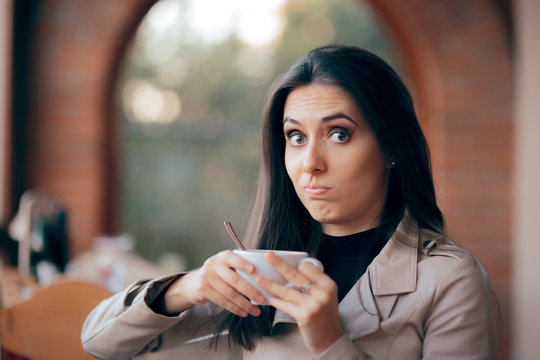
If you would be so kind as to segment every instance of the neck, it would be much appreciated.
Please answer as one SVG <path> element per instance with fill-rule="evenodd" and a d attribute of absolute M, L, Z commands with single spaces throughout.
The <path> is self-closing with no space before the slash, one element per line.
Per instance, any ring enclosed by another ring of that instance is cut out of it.
<path fill-rule="evenodd" d="M 334 236 L 345 236 L 354 234 L 370 230 L 379 226 L 380 222 L 378 218 L 376 220 L 370 223 L 360 225 L 356 224 L 338 224 L 322 223 L 321 225 L 323 233 L 327 235 Z"/>

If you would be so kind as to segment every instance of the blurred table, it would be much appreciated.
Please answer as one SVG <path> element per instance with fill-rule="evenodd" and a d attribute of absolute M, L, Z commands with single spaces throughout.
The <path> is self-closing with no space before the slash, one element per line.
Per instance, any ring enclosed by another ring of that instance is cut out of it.
<path fill-rule="evenodd" d="M 21 277 L 16 267 L 3 265 L 3 261 L 0 261 L 0 308 L 13 306 L 30 298 L 35 291 L 40 288 L 36 280 L 30 277 Z M 2 345 L 0 358 L 3 360 L 28 360 L 26 357 L 15 354 L 3 348 L 3 344 L 0 339 Z"/>
<path fill-rule="evenodd" d="M 0 267 L 0 307 L 8 307 L 24 301 L 30 298 L 35 291 L 41 287 L 33 277 L 22 277 L 14 267 L 4 265 Z"/>

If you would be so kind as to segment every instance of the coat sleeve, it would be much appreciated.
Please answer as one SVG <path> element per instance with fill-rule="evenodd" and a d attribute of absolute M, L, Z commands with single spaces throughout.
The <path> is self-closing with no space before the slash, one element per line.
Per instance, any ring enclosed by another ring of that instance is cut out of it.
<path fill-rule="evenodd" d="M 330 360 L 334 359 L 349 360 L 363 360 L 368 359 L 362 352 L 346 334 L 344 334 L 321 354 L 320 354 L 314 359 L 321 360 Z"/>
<path fill-rule="evenodd" d="M 494 315 L 493 296 L 486 273 L 479 262 L 474 257 L 470 256 L 458 260 L 438 284 L 433 297 L 431 307 L 426 316 L 424 328 L 423 359 L 496 359 L 498 349 Z"/>
<path fill-rule="evenodd" d="M 84 350 L 96 357 L 102 359 L 109 359 L 128 358 L 148 352 L 157 351 L 162 345 L 162 336 L 173 329 L 175 344 L 181 344 L 201 335 L 205 331 L 201 327 L 202 320 L 210 314 L 210 309 L 208 305 L 197 306 L 182 312 L 177 316 L 164 316 L 153 311 L 149 306 L 163 290 L 182 274 L 178 274 L 150 281 L 141 281 L 133 284 L 126 289 L 101 302 L 87 317 L 83 326 L 81 334 L 81 340 Z M 180 356 L 181 346 L 178 346 Z"/>

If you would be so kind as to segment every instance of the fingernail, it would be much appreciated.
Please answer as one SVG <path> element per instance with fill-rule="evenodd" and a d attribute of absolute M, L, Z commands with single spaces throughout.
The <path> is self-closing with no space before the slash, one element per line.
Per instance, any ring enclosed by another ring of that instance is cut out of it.
<path fill-rule="evenodd" d="M 254 300 L 258 304 L 262 304 L 266 301 L 265 300 L 264 296 L 260 295 L 257 295 Z"/>
<path fill-rule="evenodd" d="M 255 316 L 259 316 L 261 313 L 260 309 L 258 307 L 254 307 L 252 311 L 251 310 L 251 315 Z"/>
<path fill-rule="evenodd" d="M 247 312 L 243 311 L 241 311 L 240 314 L 241 317 L 245 317 L 249 314 Z"/>
<path fill-rule="evenodd" d="M 246 272 L 248 273 L 252 273 L 255 269 L 256 268 L 252 265 L 250 264 L 246 266 Z"/>

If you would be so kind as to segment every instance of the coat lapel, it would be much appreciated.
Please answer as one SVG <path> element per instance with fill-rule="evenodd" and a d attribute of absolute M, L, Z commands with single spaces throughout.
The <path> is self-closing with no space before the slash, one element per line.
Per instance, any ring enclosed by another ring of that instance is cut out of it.
<path fill-rule="evenodd" d="M 370 265 L 365 273 L 351 289 L 339 305 L 339 313 L 345 331 L 352 340 L 374 333 L 380 327 L 380 321 L 389 317 L 399 294 L 416 291 L 417 260 L 419 233 L 417 224 L 406 211 L 404 216 L 389 241 Z M 273 326 L 279 323 L 296 323 L 293 317 L 280 310 L 276 310 Z"/>
<path fill-rule="evenodd" d="M 359 281 L 348 293 L 339 304 L 339 312 L 344 330 L 352 340 L 366 335 L 372 333 L 378 329 L 380 320 L 376 304 L 371 289 L 370 280 L 369 276 L 363 275 Z"/>
<path fill-rule="evenodd" d="M 274 318 L 273 325 L 274 326 L 279 323 L 289 323 L 296 324 L 296 320 L 292 317 L 286 313 L 278 309 L 277 308 L 275 314 Z"/>
<path fill-rule="evenodd" d="M 393 235 L 377 257 L 372 262 L 365 273 L 342 301 L 339 306 L 340 315 L 345 331 L 353 340 L 375 332 L 379 327 L 381 321 L 389 317 L 399 294 L 412 292 L 416 290 L 417 263 L 419 232 L 417 223 L 406 213 Z"/>
<path fill-rule="evenodd" d="M 371 281 L 374 296 L 391 295 L 416 291 L 418 249 L 419 233 L 418 226 L 407 213 L 399 224 L 394 233 L 380 253 L 373 261 L 369 267 L 370 269 L 369 274 Z"/>

